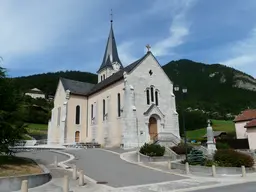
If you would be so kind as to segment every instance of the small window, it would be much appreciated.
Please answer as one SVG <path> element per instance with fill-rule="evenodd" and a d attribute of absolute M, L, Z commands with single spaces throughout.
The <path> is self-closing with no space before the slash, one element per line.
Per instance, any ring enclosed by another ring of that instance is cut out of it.
<path fill-rule="evenodd" d="M 76 107 L 76 115 L 75 124 L 80 124 L 80 107 L 78 104 Z"/>
<path fill-rule="evenodd" d="M 105 80 L 105 73 L 103 76 L 103 80 Z"/>
<path fill-rule="evenodd" d="M 120 93 L 118 93 L 117 96 L 117 102 L 118 108 L 117 106 L 118 113 L 118 117 L 122 116 L 121 115 L 121 104 L 120 97 Z"/>
<path fill-rule="evenodd" d="M 151 87 L 151 101 L 154 102 L 154 89 L 155 88 Z"/>
<path fill-rule="evenodd" d="M 150 76 L 154 73 L 152 72 L 154 71 L 150 70 L 149 71 Z"/>
<path fill-rule="evenodd" d="M 149 106 L 150 102 L 150 94 L 149 89 L 146 90 L 147 103 Z"/>
<path fill-rule="evenodd" d="M 105 106 L 105 99 L 103 99 L 103 122 L 105 119 L 105 113 L 106 115 Z"/>
<path fill-rule="evenodd" d="M 103 78 L 101 74 L 101 82 Z"/>
<path fill-rule="evenodd" d="M 158 91 L 155 91 L 155 103 L 157 107 L 158 105 Z"/>

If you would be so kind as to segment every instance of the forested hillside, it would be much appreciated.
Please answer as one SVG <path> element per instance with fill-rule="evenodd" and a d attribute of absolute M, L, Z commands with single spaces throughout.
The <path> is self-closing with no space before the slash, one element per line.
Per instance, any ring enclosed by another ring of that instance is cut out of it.
<path fill-rule="evenodd" d="M 186 102 L 184 103 L 186 107 L 190 107 L 194 109 L 200 109 L 202 110 L 221 113 L 222 115 L 230 113 L 234 114 L 238 114 L 242 110 L 246 108 L 256 108 L 256 82 L 254 78 L 242 72 L 236 70 L 232 68 L 217 64 L 208 65 L 187 60 L 179 60 L 177 61 L 173 61 L 163 66 L 164 70 L 169 77 L 174 83 L 188 88 L 188 93 L 186 97 Z M 238 88 L 238 82 L 246 84 L 247 86 Z"/>
<path fill-rule="evenodd" d="M 54 95 L 56 90 L 59 79 L 61 77 L 67 78 L 75 80 L 93 83 L 97 83 L 97 77 L 95 74 L 87 72 L 73 71 L 59 71 L 61 72 L 50 73 L 52 72 L 47 73 L 39 74 L 28 76 L 14 78 L 14 79 L 16 86 L 24 92 L 30 90 L 28 89 L 37 88 L 41 90 L 47 95 Z"/>
<path fill-rule="evenodd" d="M 184 102 L 180 102 L 180 95 L 176 94 L 178 102 L 178 107 L 183 106 L 187 108 L 203 110 L 217 116 L 213 118 L 223 118 L 223 115 L 230 113 L 233 115 L 237 114 L 242 110 L 246 108 L 256 108 L 256 80 L 252 77 L 246 74 L 231 68 L 218 64 L 208 65 L 187 60 L 179 60 L 177 61 L 173 61 L 163 66 L 165 72 L 174 83 L 188 88 L 188 93 L 185 98 Z M 97 76 L 94 74 L 86 72 L 74 71 L 68 71 L 64 72 L 60 72 L 32 75 L 31 76 L 14 78 L 16 86 L 20 88 L 23 92 L 35 87 L 40 89 L 47 94 L 54 95 L 57 85 L 59 77 L 63 77 L 75 80 L 84 81 L 92 83 L 97 83 Z"/>

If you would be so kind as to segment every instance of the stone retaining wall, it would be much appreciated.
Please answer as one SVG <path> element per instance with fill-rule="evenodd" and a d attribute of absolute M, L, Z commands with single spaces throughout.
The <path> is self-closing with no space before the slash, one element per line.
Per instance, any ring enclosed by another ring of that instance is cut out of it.
<path fill-rule="evenodd" d="M 24 175 L 16 177 L 15 176 L 9 177 L 0 177 L 0 191 L 3 192 L 7 192 L 16 191 L 21 189 L 21 184 L 23 180 L 28 180 L 28 188 L 31 188 L 39 186 L 44 184 L 50 181 L 52 177 L 51 176 L 50 172 L 45 166 L 41 165 L 39 165 L 43 171 L 44 172 L 40 174 Z"/>

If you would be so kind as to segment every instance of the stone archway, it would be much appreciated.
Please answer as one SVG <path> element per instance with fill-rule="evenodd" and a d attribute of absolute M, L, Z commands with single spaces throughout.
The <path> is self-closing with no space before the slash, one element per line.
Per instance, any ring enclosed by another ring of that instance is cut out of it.
<path fill-rule="evenodd" d="M 81 132 L 77 131 L 75 133 L 75 142 L 79 142 L 80 140 L 80 133 Z"/>
<path fill-rule="evenodd" d="M 151 116 L 149 119 L 148 129 L 149 129 L 150 140 L 154 140 L 158 138 L 156 138 L 158 133 L 157 123 L 157 119 L 155 117 Z"/>

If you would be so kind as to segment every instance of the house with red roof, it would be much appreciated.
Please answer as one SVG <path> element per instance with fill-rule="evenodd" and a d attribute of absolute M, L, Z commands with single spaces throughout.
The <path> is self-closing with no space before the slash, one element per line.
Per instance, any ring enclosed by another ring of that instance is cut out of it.
<path fill-rule="evenodd" d="M 241 112 L 234 120 L 235 124 L 236 134 L 237 139 L 241 139 L 248 138 L 249 145 L 250 149 L 256 149 L 256 109 L 248 109 L 246 110 Z"/>

